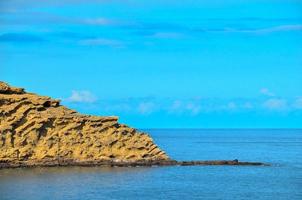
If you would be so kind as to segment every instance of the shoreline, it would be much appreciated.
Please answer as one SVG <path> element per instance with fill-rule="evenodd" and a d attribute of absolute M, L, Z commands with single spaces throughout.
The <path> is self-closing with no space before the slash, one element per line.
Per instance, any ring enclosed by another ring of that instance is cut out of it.
<path fill-rule="evenodd" d="M 45 162 L 33 163 L 26 163 L 24 162 L 16 163 L 0 162 L 0 169 L 15 168 L 22 168 L 45 167 L 61 167 L 59 166 L 66 167 L 71 166 L 94 167 L 98 166 L 115 167 L 143 167 L 164 166 L 211 166 L 209 165 L 223 166 L 227 165 L 232 166 L 270 166 L 269 164 L 260 162 L 244 162 L 236 160 L 207 160 L 187 161 L 165 160 L 136 161 L 131 162 L 121 161 L 83 161 L 81 162 L 69 160 L 62 160 L 60 161 Z"/>

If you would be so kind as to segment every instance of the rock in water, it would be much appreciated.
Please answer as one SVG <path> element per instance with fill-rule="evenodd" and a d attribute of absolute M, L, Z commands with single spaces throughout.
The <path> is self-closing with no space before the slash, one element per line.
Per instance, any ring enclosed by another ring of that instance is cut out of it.
<path fill-rule="evenodd" d="M 72 164 L 92 162 L 96 163 L 101 162 L 138 162 L 166 161 L 170 160 L 166 154 L 156 146 L 149 136 L 125 125 L 119 124 L 117 117 L 107 117 L 84 115 L 60 105 L 60 102 L 47 97 L 25 92 L 24 89 L 12 87 L 3 82 L 0 82 L 0 163 L 10 166 L 55 165 L 53 164 L 68 163 Z"/>

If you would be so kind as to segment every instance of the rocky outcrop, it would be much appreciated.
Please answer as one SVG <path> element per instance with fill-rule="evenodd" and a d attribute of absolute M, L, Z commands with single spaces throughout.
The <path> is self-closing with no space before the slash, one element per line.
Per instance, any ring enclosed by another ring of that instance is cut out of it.
<path fill-rule="evenodd" d="M 118 118 L 113 116 L 107 117 L 84 115 L 60 105 L 60 101 L 31 93 L 27 93 L 21 88 L 12 87 L 3 82 L 0 82 L 0 168 L 42 166 L 67 166 L 71 165 L 86 166 L 91 166 L 100 165 L 125 167 L 134 166 L 169 166 L 176 165 L 181 166 L 204 165 L 268 165 L 260 162 L 240 162 L 236 159 L 232 160 L 192 161 L 179 161 L 171 160 L 152 140 L 147 134 L 138 131 L 125 125 L 118 123 Z"/>
<path fill-rule="evenodd" d="M 27 93 L 21 88 L 11 87 L 4 82 L 0 82 L 0 164 L 7 166 L 22 166 L 45 165 L 62 164 L 67 163 L 71 164 L 92 163 L 124 163 L 170 161 L 169 157 L 157 146 L 147 134 L 140 132 L 135 129 L 118 123 L 118 117 L 105 117 L 84 115 L 60 105 L 60 101 L 31 93 Z"/>

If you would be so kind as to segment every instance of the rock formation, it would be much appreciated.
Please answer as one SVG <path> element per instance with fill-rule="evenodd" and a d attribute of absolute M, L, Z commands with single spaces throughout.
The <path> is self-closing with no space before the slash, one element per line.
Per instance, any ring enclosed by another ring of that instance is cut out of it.
<path fill-rule="evenodd" d="M 117 117 L 105 117 L 84 115 L 60 105 L 60 101 L 47 97 L 25 92 L 24 89 L 12 87 L 3 82 L 0 82 L 0 164 L 8 166 L 52 165 L 63 163 L 71 164 L 113 162 L 122 163 L 164 161 L 170 161 L 168 157 L 152 140 L 149 136 L 125 125 L 119 124 Z"/>
<path fill-rule="evenodd" d="M 240 162 L 236 160 L 188 161 L 178 161 L 172 160 L 161 150 L 155 145 L 150 137 L 145 133 L 140 132 L 123 124 L 118 124 L 118 117 L 100 117 L 80 114 L 77 112 L 60 105 L 60 101 L 31 93 L 27 93 L 21 88 L 12 87 L 5 83 L 0 81 L 0 168 L 16 167 L 78 165 L 87 166 L 98 165 L 121 166 L 138 166 L 169 165 L 189 166 L 194 165 L 268 165 L 260 162 Z"/>

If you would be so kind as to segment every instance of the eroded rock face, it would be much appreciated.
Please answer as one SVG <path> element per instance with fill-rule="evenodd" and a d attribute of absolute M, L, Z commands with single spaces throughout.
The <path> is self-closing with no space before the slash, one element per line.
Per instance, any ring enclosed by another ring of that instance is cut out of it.
<path fill-rule="evenodd" d="M 43 165 L 43 163 L 48 163 L 59 162 L 63 160 L 73 163 L 77 163 L 91 161 L 133 162 L 138 161 L 169 160 L 168 156 L 154 144 L 151 138 L 147 135 L 125 125 L 119 124 L 117 117 L 101 117 L 84 115 L 60 105 L 60 101 L 30 93 L 26 93 L 22 88 L 11 87 L 4 82 L 0 82 L 0 162 L 11 164 L 34 165 Z"/>

